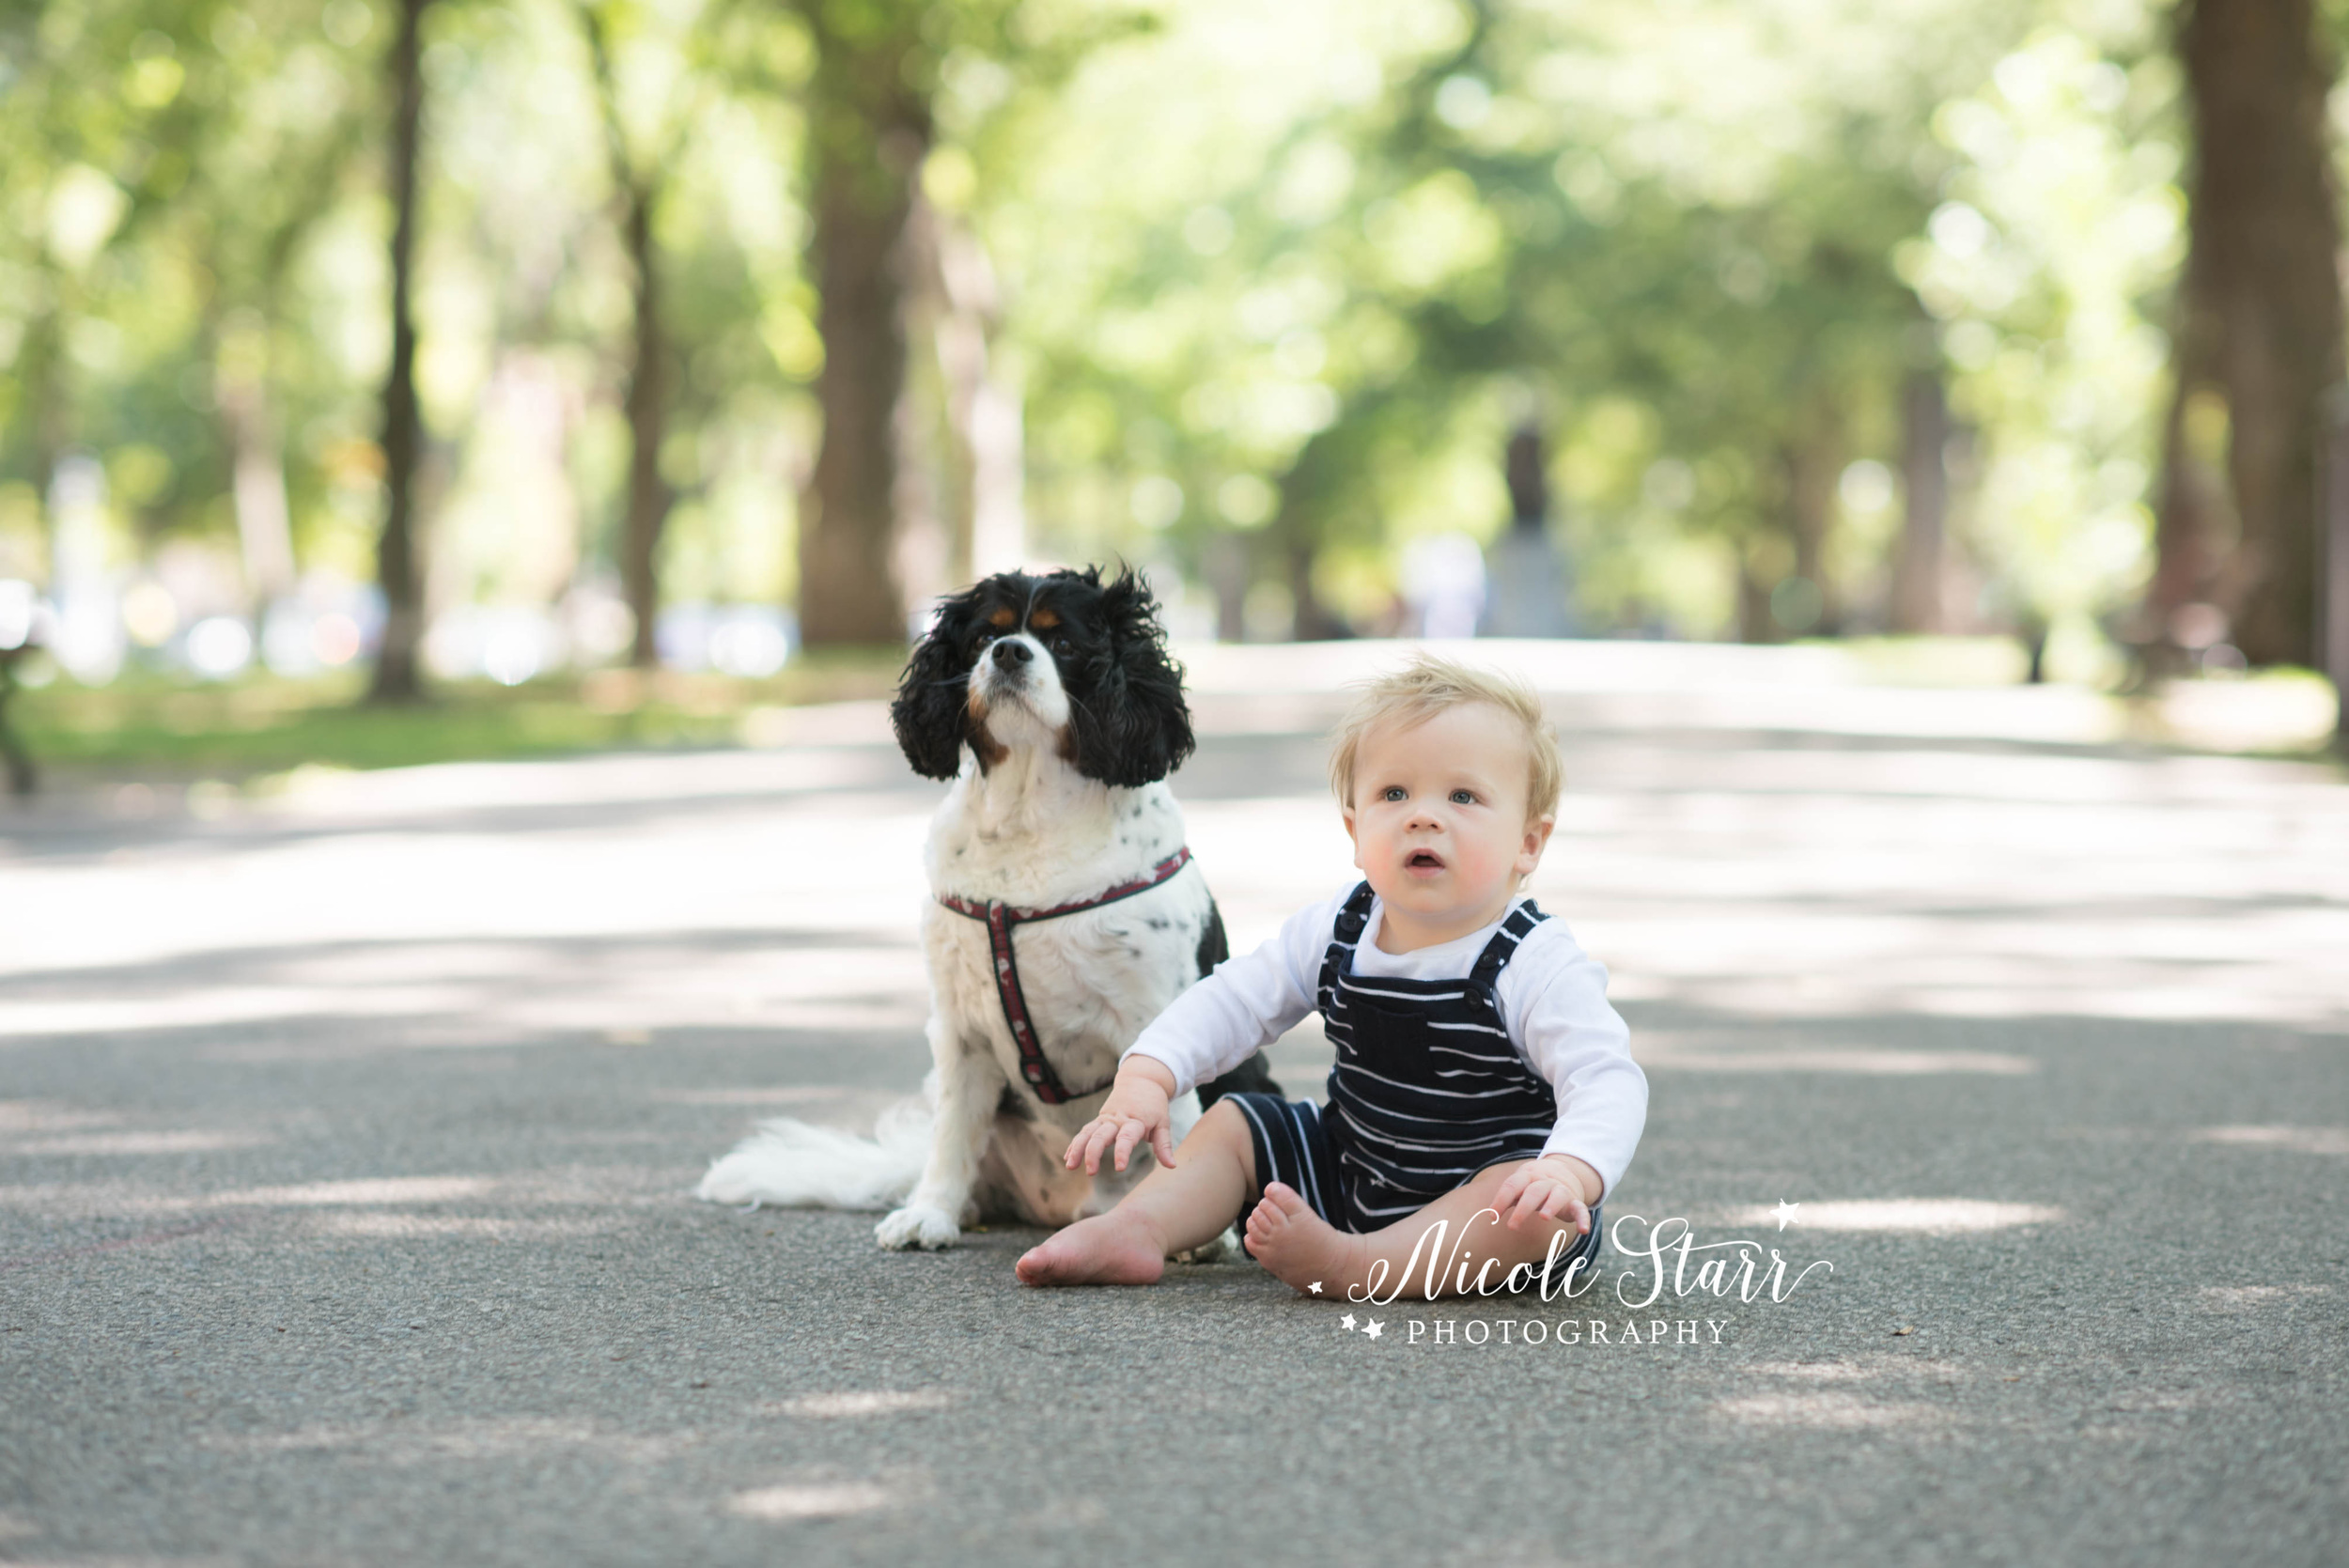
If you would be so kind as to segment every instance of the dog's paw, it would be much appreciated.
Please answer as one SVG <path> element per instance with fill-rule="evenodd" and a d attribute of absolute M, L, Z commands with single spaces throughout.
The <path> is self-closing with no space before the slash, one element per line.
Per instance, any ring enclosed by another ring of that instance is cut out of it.
<path fill-rule="evenodd" d="M 955 1245 L 961 1234 L 952 1216 L 934 1207 L 909 1204 L 887 1215 L 874 1229 L 880 1247 L 891 1250 L 940 1250 Z"/>

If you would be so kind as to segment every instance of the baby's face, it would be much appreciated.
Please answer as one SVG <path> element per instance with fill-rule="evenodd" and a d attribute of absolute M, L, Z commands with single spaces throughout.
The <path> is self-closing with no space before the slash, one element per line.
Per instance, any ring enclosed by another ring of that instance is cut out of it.
<path fill-rule="evenodd" d="M 1353 804 L 1346 815 L 1358 866 L 1390 908 L 1408 913 L 1423 929 L 1458 924 L 1458 936 L 1497 919 L 1517 878 L 1532 874 L 1546 844 L 1551 818 L 1528 823 L 1529 754 L 1513 719 L 1488 703 L 1461 704 L 1408 729 L 1383 725 L 1364 736 L 1358 753 Z"/>

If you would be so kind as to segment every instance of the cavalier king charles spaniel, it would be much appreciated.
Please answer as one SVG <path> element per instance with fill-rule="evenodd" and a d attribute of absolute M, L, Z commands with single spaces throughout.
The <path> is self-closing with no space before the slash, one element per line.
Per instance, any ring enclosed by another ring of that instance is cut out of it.
<path fill-rule="evenodd" d="M 1156 1163 L 1144 1145 L 1123 1172 L 1066 1171 L 1062 1153 L 1104 1100 L 1122 1051 L 1175 996 L 1228 955 L 1222 924 L 1165 779 L 1194 749 L 1189 713 L 1148 587 L 1128 569 L 1106 581 L 1091 569 L 997 574 L 945 600 L 905 670 L 890 714 L 898 742 L 915 772 L 953 783 L 931 825 L 925 858 L 932 893 L 922 928 L 933 1005 L 926 1032 L 934 1062 L 922 1099 L 883 1114 L 876 1142 L 780 1118 L 714 1165 L 697 1191 L 713 1200 L 892 1209 L 875 1230 L 883 1248 L 943 1248 L 986 1218 L 1055 1228 L 1112 1207 Z M 1171 1132 L 1177 1144 L 1213 1099 L 1241 1089 L 1277 1093 L 1261 1054 L 1174 1103 Z"/>

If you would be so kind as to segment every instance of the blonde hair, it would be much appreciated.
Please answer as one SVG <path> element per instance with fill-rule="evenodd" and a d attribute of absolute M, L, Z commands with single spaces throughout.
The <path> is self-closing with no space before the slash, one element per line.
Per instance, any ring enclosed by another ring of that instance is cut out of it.
<path fill-rule="evenodd" d="M 1498 707 L 1519 725 L 1528 753 L 1528 825 L 1553 812 L 1564 782 L 1563 763 L 1554 733 L 1544 718 L 1538 696 L 1522 679 L 1501 672 L 1475 669 L 1421 651 L 1402 667 L 1358 686 L 1354 701 L 1334 733 L 1329 780 L 1342 806 L 1351 810 L 1359 753 L 1364 737 L 1376 727 L 1393 722 L 1408 728 L 1457 706 L 1481 702 Z"/>

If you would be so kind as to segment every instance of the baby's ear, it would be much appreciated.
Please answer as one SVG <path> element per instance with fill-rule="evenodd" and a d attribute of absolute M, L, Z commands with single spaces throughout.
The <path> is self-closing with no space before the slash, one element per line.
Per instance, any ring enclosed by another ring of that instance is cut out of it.
<path fill-rule="evenodd" d="M 951 781 L 959 770 L 961 748 L 968 730 L 968 677 L 971 665 L 961 658 L 980 591 L 976 587 L 943 600 L 928 632 L 910 653 L 890 710 L 893 730 L 910 767 L 923 777 Z"/>
<path fill-rule="evenodd" d="M 1524 846 L 1520 858 L 1530 856 L 1532 863 L 1524 869 L 1528 876 L 1537 866 L 1554 830 L 1556 820 L 1554 815 L 1544 815 L 1528 825 L 1523 841 Z"/>

